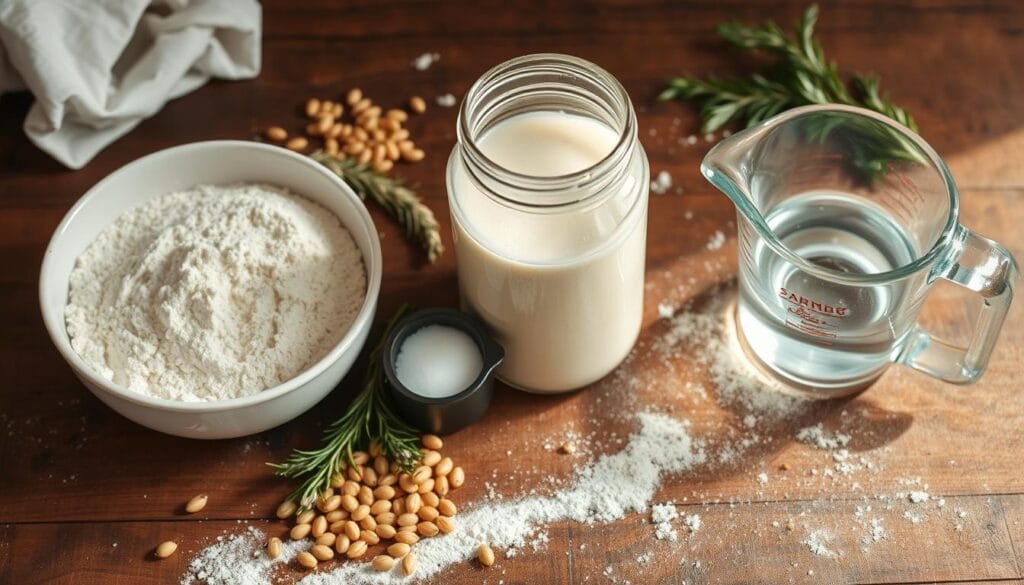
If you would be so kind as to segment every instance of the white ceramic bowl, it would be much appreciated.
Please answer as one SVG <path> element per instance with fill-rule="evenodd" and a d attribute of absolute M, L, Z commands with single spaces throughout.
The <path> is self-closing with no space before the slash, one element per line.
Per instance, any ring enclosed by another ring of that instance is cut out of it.
<path fill-rule="evenodd" d="M 54 233 L 45 254 L 40 277 L 40 297 L 42 316 L 52 341 L 79 379 L 103 402 L 132 421 L 156 430 L 184 437 L 210 439 L 242 436 L 269 429 L 295 418 L 326 396 L 349 370 L 366 341 L 376 309 L 382 274 L 382 253 L 376 229 L 361 200 L 344 182 L 309 158 L 278 147 L 243 141 L 211 141 L 184 145 L 153 153 L 123 167 L 97 183 L 72 207 Z M 239 182 L 261 182 L 284 187 L 319 203 L 336 214 L 351 233 L 362 254 L 367 275 L 367 296 L 350 330 L 326 356 L 294 378 L 251 397 L 208 402 L 185 402 L 149 397 L 117 385 L 97 374 L 71 347 L 64 320 L 70 274 L 79 255 L 118 215 L 159 195 L 201 184 L 226 184 Z"/>

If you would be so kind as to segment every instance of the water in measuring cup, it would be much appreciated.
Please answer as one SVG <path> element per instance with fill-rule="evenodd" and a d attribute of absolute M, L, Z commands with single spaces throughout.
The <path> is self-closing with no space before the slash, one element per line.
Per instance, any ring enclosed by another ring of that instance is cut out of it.
<path fill-rule="evenodd" d="M 837 284 L 806 273 L 775 252 L 741 216 L 741 276 L 738 321 L 746 346 L 766 365 L 792 382 L 821 389 L 848 390 L 851 386 L 866 384 L 879 375 L 892 361 L 913 322 L 898 316 L 906 285 L 899 283 L 871 287 Z M 816 191 L 787 199 L 769 212 L 766 220 L 781 241 L 794 253 L 818 266 L 845 273 L 866 274 L 885 272 L 911 262 L 918 253 L 902 228 L 884 209 L 853 195 L 830 191 Z"/>

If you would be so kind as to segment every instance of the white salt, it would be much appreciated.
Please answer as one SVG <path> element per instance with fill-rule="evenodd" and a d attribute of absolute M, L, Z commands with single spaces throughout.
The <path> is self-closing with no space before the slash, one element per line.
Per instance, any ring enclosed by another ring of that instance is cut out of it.
<path fill-rule="evenodd" d="M 456 97 L 450 93 L 448 93 L 436 97 L 436 102 L 438 106 L 445 107 L 453 107 L 456 105 L 457 101 Z"/>
<path fill-rule="evenodd" d="M 418 330 L 404 340 L 396 358 L 395 371 L 400 382 L 410 391 L 423 397 L 438 398 L 452 396 L 468 388 L 476 379 L 483 368 L 482 357 L 478 347 L 469 335 L 456 328 L 439 325 L 429 325 Z"/>

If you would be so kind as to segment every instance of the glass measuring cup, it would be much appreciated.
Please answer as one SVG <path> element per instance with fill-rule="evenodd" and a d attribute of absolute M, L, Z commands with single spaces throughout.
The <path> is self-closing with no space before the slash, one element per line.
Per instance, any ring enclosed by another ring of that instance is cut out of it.
<path fill-rule="evenodd" d="M 905 127 L 875 112 L 849 106 L 827 105 L 796 108 L 724 140 L 708 153 L 700 166 L 705 177 L 732 200 L 738 209 L 739 291 L 736 319 L 740 342 L 754 358 L 791 387 L 815 397 L 836 397 L 859 391 L 876 379 L 892 363 L 901 363 L 948 382 L 962 384 L 975 382 L 983 373 L 1012 299 L 1018 268 L 1011 254 L 996 242 L 973 233 L 958 222 L 958 194 L 947 166 L 928 144 Z M 981 295 L 982 307 L 966 348 L 939 340 L 915 324 L 929 287 L 938 279 L 946 279 Z"/>

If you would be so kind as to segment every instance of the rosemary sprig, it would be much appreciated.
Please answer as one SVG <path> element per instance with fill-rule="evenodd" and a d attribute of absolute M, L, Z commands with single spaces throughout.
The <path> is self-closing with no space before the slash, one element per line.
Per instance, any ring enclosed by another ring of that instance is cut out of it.
<path fill-rule="evenodd" d="M 394 315 L 370 355 L 363 389 L 349 406 L 344 415 L 325 430 L 320 448 L 313 450 L 294 450 L 285 463 L 268 463 L 280 477 L 304 477 L 302 483 L 286 498 L 297 503 L 302 510 L 312 507 L 319 496 L 330 486 L 332 477 L 349 465 L 354 465 L 353 452 L 366 447 L 373 438 L 379 442 L 383 454 L 408 472 L 420 458 L 418 432 L 399 418 L 391 409 L 384 387 L 385 383 L 381 361 L 384 342 L 392 328 L 408 310 L 408 306 L 403 306 Z"/>
<path fill-rule="evenodd" d="M 914 130 L 917 126 L 910 114 L 880 94 L 878 77 L 872 76 L 852 76 L 852 93 L 841 79 L 835 63 L 827 60 L 820 44 L 813 36 L 818 14 L 817 5 L 810 5 L 795 28 L 795 39 L 790 39 L 782 28 L 769 20 L 762 28 L 734 22 L 719 24 L 716 33 L 730 44 L 742 50 L 763 52 L 775 57 L 774 66 L 765 74 L 755 74 L 745 79 L 721 79 L 711 76 L 706 79 L 689 76 L 672 78 L 658 100 L 678 99 L 700 104 L 703 133 L 711 133 L 734 121 L 752 126 L 785 110 L 802 105 L 832 103 L 860 106 L 881 113 Z M 898 133 L 886 129 L 878 130 L 878 124 L 855 128 L 842 139 L 853 144 L 853 166 L 873 177 L 884 171 L 891 160 L 924 161 L 919 150 Z M 831 135 L 835 128 L 816 128 L 813 133 L 823 140 Z"/>
<path fill-rule="evenodd" d="M 426 252 L 429 262 L 434 263 L 444 249 L 441 239 L 439 225 L 432 211 L 408 188 L 399 181 L 374 171 L 367 165 L 361 165 L 353 159 L 329 154 L 319 150 L 309 156 L 322 164 L 345 181 L 363 198 L 371 198 L 397 219 L 404 228 L 408 236 L 417 239 Z"/>

